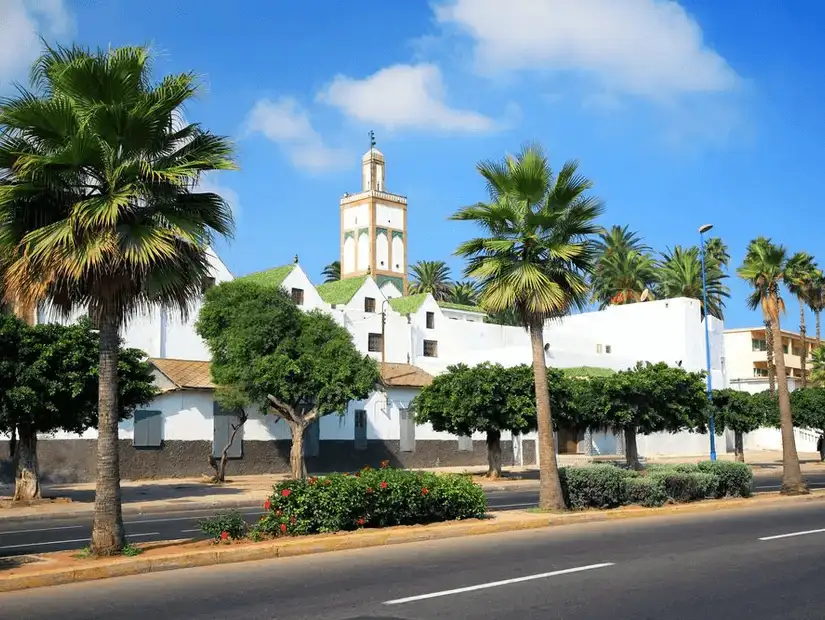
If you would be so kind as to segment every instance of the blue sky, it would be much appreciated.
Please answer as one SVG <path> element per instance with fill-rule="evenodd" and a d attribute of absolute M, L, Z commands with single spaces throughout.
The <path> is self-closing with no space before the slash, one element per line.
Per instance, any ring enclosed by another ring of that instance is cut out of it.
<path fill-rule="evenodd" d="M 22 78 L 39 45 L 36 35 L 95 46 L 149 44 L 157 52 L 156 73 L 192 71 L 203 77 L 202 96 L 186 110 L 187 118 L 237 140 L 239 170 L 206 180 L 235 206 L 238 226 L 235 241 L 218 249 L 234 274 L 241 274 L 289 262 L 295 253 L 312 278 L 339 255 L 339 196 L 360 189 L 359 162 L 372 128 L 387 159 L 387 189 L 409 197 L 409 260 L 447 259 L 457 273 L 461 266 L 451 253 L 472 231 L 468 225 L 445 221 L 456 208 L 484 198 L 484 187 L 473 168 L 477 161 L 515 151 L 527 140 L 542 142 L 555 165 L 575 157 L 607 206 L 603 224 L 629 224 L 656 248 L 697 242 L 697 226 L 710 221 L 731 248 L 734 267 L 740 263 L 748 240 L 763 233 L 796 251 L 804 250 L 825 259 L 821 230 L 824 117 L 822 113 L 824 40 L 816 27 L 825 20 L 825 6 L 815 0 L 788 3 L 763 0 L 453 0 L 322 0 L 306 1 L 246 0 L 230 4 L 207 0 L 0 0 L 0 90 L 7 91 L 12 80 Z M 733 276 L 726 320 L 731 328 L 759 322 L 744 306 L 745 287 Z M 784 322 L 791 329 L 797 323 L 795 310 Z"/>

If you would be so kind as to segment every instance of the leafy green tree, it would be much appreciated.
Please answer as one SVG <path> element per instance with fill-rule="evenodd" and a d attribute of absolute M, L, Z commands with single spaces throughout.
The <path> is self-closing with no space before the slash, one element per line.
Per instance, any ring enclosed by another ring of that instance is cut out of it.
<path fill-rule="evenodd" d="M 729 267 L 730 257 L 728 247 L 722 239 L 718 237 L 710 237 L 705 242 L 706 263 L 711 260 L 724 271 Z"/>
<path fill-rule="evenodd" d="M 807 428 L 825 432 L 825 388 L 821 387 L 810 387 L 794 390 L 791 394 L 791 405 L 793 413 L 794 425 L 801 428 Z"/>
<path fill-rule="evenodd" d="M 100 382 L 96 502 L 91 549 L 96 555 L 118 554 L 126 543 L 122 517 L 118 447 L 118 331 L 127 319 L 149 307 L 177 308 L 184 316 L 201 293 L 203 280 L 210 276 L 209 245 L 214 235 L 229 235 L 234 227 L 231 209 L 224 199 L 215 193 L 197 191 L 197 183 L 205 171 L 234 169 L 230 142 L 182 119 L 182 108 L 199 89 L 192 73 L 165 76 L 159 83 L 152 79 L 149 49 L 137 47 L 110 48 L 96 51 L 60 47 L 47 49 L 32 68 L 32 91 L 21 90 L 17 97 L 0 101 L 0 252 L 8 264 L 4 274 L 5 296 L 31 308 L 42 301 L 63 312 L 85 307 L 100 332 L 99 367 Z"/>
<path fill-rule="evenodd" d="M 751 432 L 768 425 L 765 407 L 758 397 L 750 393 L 731 389 L 713 390 L 711 405 L 715 418 L 715 423 L 718 430 L 729 429 L 734 432 L 734 447 L 735 459 L 740 462 L 744 462 L 744 434 Z"/>
<path fill-rule="evenodd" d="M 409 290 L 410 294 L 430 293 L 438 301 L 445 301 L 449 296 L 451 288 L 451 278 L 450 269 L 444 261 L 419 261 L 410 267 L 412 281 L 409 286 Z"/>
<path fill-rule="evenodd" d="M 208 291 L 196 327 L 199 334 L 206 342 L 212 355 L 211 373 L 218 390 L 218 399 L 233 406 L 253 407 L 283 419 L 292 431 L 291 470 L 293 478 L 306 478 L 303 449 L 304 432 L 308 426 L 323 416 L 334 413 L 345 414 L 350 401 L 367 399 L 379 380 L 378 365 L 357 350 L 348 331 L 328 315 L 318 311 L 302 313 L 281 288 L 267 288 L 241 279 L 220 284 Z"/>
<path fill-rule="evenodd" d="M 780 323 L 780 314 L 784 306 L 781 296 L 781 284 L 785 278 L 787 263 L 786 249 L 782 246 L 772 243 L 770 239 L 758 238 L 749 244 L 744 261 L 736 273 L 754 289 L 747 302 L 750 309 L 756 309 L 761 307 L 768 319 L 772 336 L 773 356 L 778 380 L 777 385 L 779 416 L 783 448 L 783 476 L 781 493 L 788 495 L 806 494 L 810 492 L 802 477 L 795 441 L 789 391 L 786 379 L 786 373 Z"/>
<path fill-rule="evenodd" d="M 676 245 L 672 250 L 668 249 L 662 254 L 658 265 L 657 276 L 658 280 L 657 293 L 660 298 L 671 298 L 684 297 L 699 300 L 704 318 L 706 310 L 704 306 L 701 258 L 699 248 L 695 246 L 684 248 Z M 728 277 L 717 261 L 706 261 L 707 313 L 719 319 L 724 319 L 725 299 L 729 298 L 730 292 L 724 281 Z"/>
<path fill-rule="evenodd" d="M 693 430 L 703 425 L 707 403 L 703 373 L 688 372 L 682 368 L 669 366 L 664 363 L 640 363 L 635 367 L 608 377 L 591 379 L 587 382 L 592 390 L 588 398 L 606 427 L 622 431 L 624 435 L 626 461 L 630 467 L 639 468 L 637 434 L 648 435 L 657 432 L 677 432 L 687 429 Z"/>
<path fill-rule="evenodd" d="M 825 387 L 825 346 L 820 346 L 813 350 L 811 355 L 812 359 L 812 364 L 810 376 L 810 384 L 814 387 Z"/>
<path fill-rule="evenodd" d="M 530 368 L 525 366 L 506 368 L 498 364 L 483 363 L 473 367 L 462 364 L 450 366 L 446 372 L 435 377 L 431 385 L 423 388 L 412 404 L 418 423 L 431 423 L 434 430 L 467 436 L 480 431 L 486 434 L 488 465 L 487 478 L 501 477 L 502 463 L 500 439 L 502 431 L 524 433 L 536 429 L 535 397 Z"/>
<path fill-rule="evenodd" d="M 334 261 L 324 267 L 322 274 L 325 283 L 337 281 L 341 279 L 341 265 L 340 261 Z"/>
<path fill-rule="evenodd" d="M 603 230 L 596 245 L 597 257 L 591 281 L 592 299 L 602 309 L 610 305 L 619 304 L 635 303 L 652 297 L 651 293 L 656 277 L 656 265 L 650 254 L 650 248 L 644 244 L 638 233 L 630 231 L 628 227 L 613 226 L 610 230 Z"/>
<path fill-rule="evenodd" d="M 478 304 L 478 284 L 470 280 L 463 280 L 455 283 L 451 286 L 447 300 L 452 303 L 470 306 L 474 306 Z"/>
<path fill-rule="evenodd" d="M 818 269 L 813 257 L 805 252 L 798 252 L 788 259 L 785 276 L 785 282 L 791 294 L 798 299 L 800 311 L 800 320 L 799 327 L 802 344 L 802 353 L 800 357 L 800 363 L 802 375 L 801 387 L 806 388 L 808 379 L 807 372 L 808 340 L 806 334 L 806 320 L 805 313 L 817 276 Z"/>
<path fill-rule="evenodd" d="M 541 148 L 527 145 L 516 158 L 509 156 L 502 162 L 488 161 L 479 163 L 477 169 L 488 185 L 489 201 L 460 209 L 450 219 L 475 223 L 483 232 L 483 236 L 462 243 L 455 253 L 469 260 L 464 274 L 480 283 L 482 307 L 491 314 L 514 312 L 520 323 L 530 334 L 537 408 L 538 444 L 541 480 L 539 506 L 544 509 L 561 510 L 565 508 L 558 471 L 550 401 L 548 391 L 543 332 L 545 320 L 563 316 L 573 309 L 585 307 L 589 296 L 587 280 L 592 271 L 594 258 L 593 239 L 600 229 L 596 221 L 603 209 L 601 201 L 589 195 L 593 183 L 580 175 L 576 161 L 567 162 L 557 174 L 553 172 Z"/>
<path fill-rule="evenodd" d="M 99 338 L 87 319 L 69 327 L 50 323 L 31 327 L 12 315 L 0 315 L 0 413 L 0 432 L 12 434 L 16 437 L 13 460 L 16 464 L 15 500 L 32 500 L 40 497 L 40 484 L 37 456 L 37 434 L 63 431 L 80 434 L 97 425 Z M 118 419 L 130 418 L 136 408 L 149 402 L 156 394 L 153 375 L 142 351 L 129 348 L 119 351 Z"/>

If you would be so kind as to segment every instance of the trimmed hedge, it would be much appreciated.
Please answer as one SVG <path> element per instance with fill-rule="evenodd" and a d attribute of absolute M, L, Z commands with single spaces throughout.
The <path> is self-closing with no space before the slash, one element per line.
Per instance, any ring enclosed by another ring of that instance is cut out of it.
<path fill-rule="evenodd" d="M 334 474 L 322 477 L 311 477 L 306 480 L 286 480 L 275 486 L 272 495 L 264 504 L 265 514 L 255 526 L 255 533 L 274 536 L 325 533 L 372 527 L 421 524 L 483 517 L 487 509 L 486 498 L 482 488 L 466 475 L 444 475 L 387 468 L 375 470 L 366 468 L 355 474 Z"/>
<path fill-rule="evenodd" d="M 660 506 L 669 502 L 680 503 L 712 498 L 733 497 L 749 497 L 752 493 L 753 473 L 746 464 L 727 461 L 709 461 L 696 464 L 665 464 L 649 465 L 642 473 L 607 464 L 560 468 L 560 476 L 565 502 L 568 508 L 575 510 L 615 508 L 622 505 L 633 504 L 651 507 Z"/>

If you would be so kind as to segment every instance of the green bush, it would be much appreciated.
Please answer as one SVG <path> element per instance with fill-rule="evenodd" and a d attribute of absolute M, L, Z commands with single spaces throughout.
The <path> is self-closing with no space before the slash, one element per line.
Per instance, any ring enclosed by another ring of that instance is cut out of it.
<path fill-rule="evenodd" d="M 647 507 L 658 507 L 663 505 L 668 501 L 668 496 L 663 479 L 659 477 L 648 476 L 644 477 L 636 476 L 625 479 L 627 498 L 628 504 L 635 504 Z"/>
<path fill-rule="evenodd" d="M 668 498 L 676 502 L 681 503 L 716 497 L 720 479 L 715 475 L 696 471 L 692 472 L 685 472 L 666 470 L 654 470 L 648 473 L 648 478 L 661 480 Z"/>
<path fill-rule="evenodd" d="M 646 466 L 645 470 L 650 473 L 657 472 L 662 472 L 691 473 L 700 472 L 698 465 L 693 463 L 677 463 L 667 464 L 663 463 L 661 464 L 650 464 Z"/>
<path fill-rule="evenodd" d="M 559 470 L 564 500 L 568 508 L 578 510 L 590 508 L 612 508 L 620 506 L 627 502 L 626 488 L 625 480 L 631 476 L 631 472 L 609 465 L 599 465 L 572 467 L 566 467 Z"/>
<path fill-rule="evenodd" d="M 231 539 L 236 540 L 242 539 L 246 536 L 248 529 L 248 525 L 241 514 L 235 511 L 224 513 L 220 513 L 214 516 L 201 520 L 198 524 L 200 529 L 203 533 L 216 541 Z"/>
<path fill-rule="evenodd" d="M 335 474 L 319 478 L 311 477 L 306 480 L 288 480 L 275 485 L 272 496 L 264 504 L 266 513 L 255 527 L 256 535 L 300 535 L 351 530 L 360 528 L 418 524 L 483 517 L 487 509 L 486 498 L 481 487 L 472 482 L 471 477 L 458 475 L 443 475 L 386 468 L 375 470 L 367 468 L 353 475 Z"/>
<path fill-rule="evenodd" d="M 717 476 L 719 480 L 716 497 L 750 497 L 753 491 L 753 472 L 747 464 L 733 461 L 703 461 L 698 464 L 699 471 Z"/>

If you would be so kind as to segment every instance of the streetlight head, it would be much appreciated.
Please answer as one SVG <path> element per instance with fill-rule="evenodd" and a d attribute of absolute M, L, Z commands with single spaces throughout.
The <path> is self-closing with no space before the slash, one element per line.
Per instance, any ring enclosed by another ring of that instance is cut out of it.
<path fill-rule="evenodd" d="M 699 234 L 703 234 L 707 232 L 713 228 L 713 224 L 704 224 L 706 225 L 702 225 L 699 229 Z"/>

